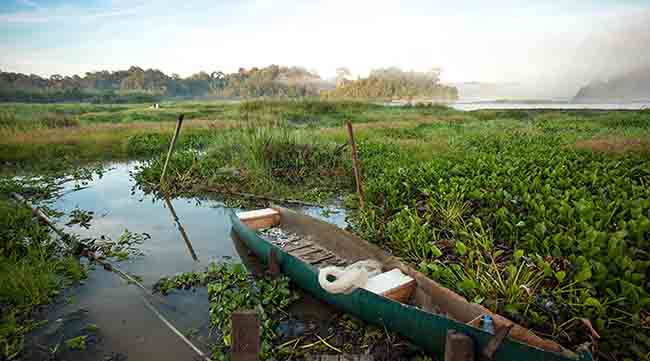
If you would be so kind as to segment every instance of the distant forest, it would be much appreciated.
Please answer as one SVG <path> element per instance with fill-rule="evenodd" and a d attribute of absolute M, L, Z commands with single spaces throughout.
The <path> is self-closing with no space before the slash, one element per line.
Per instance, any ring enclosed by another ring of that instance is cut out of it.
<path fill-rule="evenodd" d="M 435 68 L 428 72 L 424 72 L 404 71 L 398 68 L 391 67 L 372 70 L 368 77 L 352 81 L 347 81 L 340 78 L 348 72 L 345 68 L 339 69 L 339 76 L 336 89 L 322 93 L 324 96 L 336 98 L 367 98 L 371 99 L 380 98 L 385 98 L 426 97 L 438 100 L 458 100 L 458 91 L 456 87 L 442 85 L 439 80 L 440 70 Z"/>
<path fill-rule="evenodd" d="M 183 78 L 176 74 L 168 75 L 159 70 L 151 69 L 146 70 L 134 66 L 126 70 L 89 72 L 82 76 L 67 76 L 55 75 L 45 78 L 33 74 L 29 75 L 9 72 L 0 72 L 0 102 L 80 102 L 103 103 L 130 103 L 153 102 L 163 99 L 176 97 L 189 98 L 204 97 L 219 98 L 235 98 L 269 97 L 290 98 L 324 96 L 334 98 L 381 98 L 422 96 L 444 99 L 457 99 L 457 88 L 440 85 L 436 74 L 428 73 L 404 72 L 396 68 L 374 70 L 368 78 L 351 81 L 343 79 L 334 90 L 334 84 L 323 81 L 320 76 L 303 68 L 272 65 L 264 68 L 239 69 L 238 72 L 228 74 L 218 71 L 210 73 L 202 72 Z"/>

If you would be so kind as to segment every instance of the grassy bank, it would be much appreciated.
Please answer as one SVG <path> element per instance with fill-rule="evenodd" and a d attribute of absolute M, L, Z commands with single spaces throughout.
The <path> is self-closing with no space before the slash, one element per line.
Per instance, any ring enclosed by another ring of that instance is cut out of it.
<path fill-rule="evenodd" d="M 366 209 L 357 210 L 351 201 L 354 231 L 406 260 L 449 288 L 571 348 L 591 340 L 587 322 L 600 334 L 597 351 L 605 360 L 647 359 L 650 352 L 650 276 L 650 190 L 650 111 L 533 111 L 523 110 L 460 112 L 442 106 L 384 107 L 370 104 L 337 102 L 252 102 L 212 105 L 223 109 L 186 121 L 178 149 L 171 161 L 164 190 L 177 193 L 214 189 L 226 194 L 236 192 L 323 202 L 337 195 L 350 195 L 354 190 L 344 120 L 353 120 L 366 187 Z M 164 152 L 173 131 L 173 122 L 130 121 L 124 114 L 149 111 L 133 105 L 113 113 L 125 121 L 107 122 L 88 116 L 78 123 L 64 127 L 37 126 L 29 133 L 19 126 L 8 126 L 0 143 L 1 160 L 28 166 L 42 165 L 45 159 L 91 160 L 153 155 L 136 175 L 140 184 L 158 192 Z M 168 106 L 177 110 L 205 106 L 180 103 Z"/>
<path fill-rule="evenodd" d="M 0 319 L 0 359 L 7 360 L 18 359 L 24 347 L 24 338 L 26 334 L 42 324 L 41 320 L 43 307 L 54 300 L 61 293 L 62 289 L 85 277 L 84 267 L 80 265 L 77 258 L 57 246 L 49 229 L 35 219 L 28 208 L 11 200 L 7 196 L 10 192 L 17 191 L 22 193 L 47 194 L 49 187 L 24 187 L 14 182 L 4 179 L 0 183 L 0 310 L 2 315 Z"/>

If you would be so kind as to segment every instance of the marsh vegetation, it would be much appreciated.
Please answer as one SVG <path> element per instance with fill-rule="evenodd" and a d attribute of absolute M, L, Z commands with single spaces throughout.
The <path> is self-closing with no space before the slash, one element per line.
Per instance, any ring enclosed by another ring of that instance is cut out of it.
<path fill-rule="evenodd" d="M 597 340 L 586 325 L 598 332 L 597 353 L 606 360 L 646 359 L 650 351 L 650 279 L 647 274 L 650 266 L 650 111 L 534 111 L 528 110 L 459 112 L 443 106 L 386 107 L 358 102 L 286 101 L 250 101 L 237 104 L 221 103 L 168 103 L 158 111 L 142 105 L 98 106 L 62 105 L 4 106 L 1 120 L 0 160 L 5 174 L 55 168 L 74 169 L 90 161 L 138 158 L 145 159 L 133 176 L 146 191 L 155 194 L 200 194 L 209 190 L 227 198 L 239 193 L 288 198 L 324 204 L 343 196 L 353 231 L 399 256 L 450 289 L 571 348 Z M 347 137 L 343 124 L 348 119 L 354 123 L 366 194 L 366 208 L 360 209 L 355 195 Z M 10 209 L 13 246 L 3 246 L 3 263 L 19 266 L 20 257 L 31 257 L 27 246 L 15 246 L 26 228 L 40 234 L 27 212 L 19 222 Z M 187 117 L 164 184 L 158 182 L 175 117 L 183 111 Z"/>

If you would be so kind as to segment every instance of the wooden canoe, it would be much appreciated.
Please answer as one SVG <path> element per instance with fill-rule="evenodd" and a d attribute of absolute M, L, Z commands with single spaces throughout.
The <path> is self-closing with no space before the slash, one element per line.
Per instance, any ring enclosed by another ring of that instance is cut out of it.
<path fill-rule="evenodd" d="M 282 207 L 275 206 L 271 209 L 250 212 L 245 217 L 235 213 L 230 214 L 233 230 L 246 245 L 263 263 L 267 263 L 271 249 L 275 249 L 276 259 L 282 273 L 286 275 L 296 284 L 311 295 L 363 320 L 397 332 L 428 352 L 439 356 L 443 355 L 447 331 L 454 330 L 471 337 L 474 341 L 477 354 L 486 347 L 494 335 L 469 323 L 486 314 L 492 315 L 496 330 L 512 325 L 509 335 L 499 347 L 494 355 L 495 361 L 513 361 L 517 360 L 536 361 L 566 361 L 570 360 L 589 361 L 593 359 L 589 352 L 573 353 L 555 342 L 545 339 L 501 316 L 493 313 L 480 305 L 467 302 L 464 298 L 403 263 L 380 248 L 338 227 Z M 344 265 L 367 259 L 372 259 L 381 262 L 383 271 L 398 269 L 415 280 L 415 289 L 409 303 L 402 303 L 381 295 L 359 288 L 349 294 L 333 294 L 326 291 L 320 286 L 318 278 L 319 267 L 327 265 Z M 256 230 L 271 226 L 278 226 L 307 240 L 304 245 L 277 246 L 262 237 Z"/>

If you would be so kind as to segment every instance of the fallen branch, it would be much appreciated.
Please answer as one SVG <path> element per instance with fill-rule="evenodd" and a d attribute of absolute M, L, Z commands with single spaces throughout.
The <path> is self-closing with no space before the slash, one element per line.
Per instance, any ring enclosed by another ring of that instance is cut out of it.
<path fill-rule="evenodd" d="M 59 237 L 61 241 L 59 244 L 62 248 L 66 249 L 70 249 L 74 248 L 74 245 L 71 245 L 69 241 L 69 236 L 57 227 L 53 223 L 48 216 L 37 207 L 35 206 L 22 196 L 16 193 L 11 193 L 11 196 L 16 200 L 25 204 L 29 208 L 30 208 L 34 216 L 43 222 L 53 230 Z"/>
<path fill-rule="evenodd" d="M 84 244 L 80 243 L 83 249 L 81 255 L 89 259 L 102 265 L 104 269 L 115 273 L 124 279 L 129 283 L 134 284 L 150 296 L 150 291 L 143 286 L 139 281 L 109 262 L 98 257 Z M 23 203 L 32 210 L 33 214 L 49 226 L 60 238 L 63 243 L 59 243 L 65 248 L 74 248 L 76 245 L 68 241 L 74 239 L 53 224 L 54 223 L 37 207 L 33 205 L 23 197 L 16 193 L 12 193 L 13 198 Z M 188 339 L 168 320 L 140 293 L 143 303 L 175 334 L 195 352 L 198 356 L 207 361 L 213 361 Z"/>

